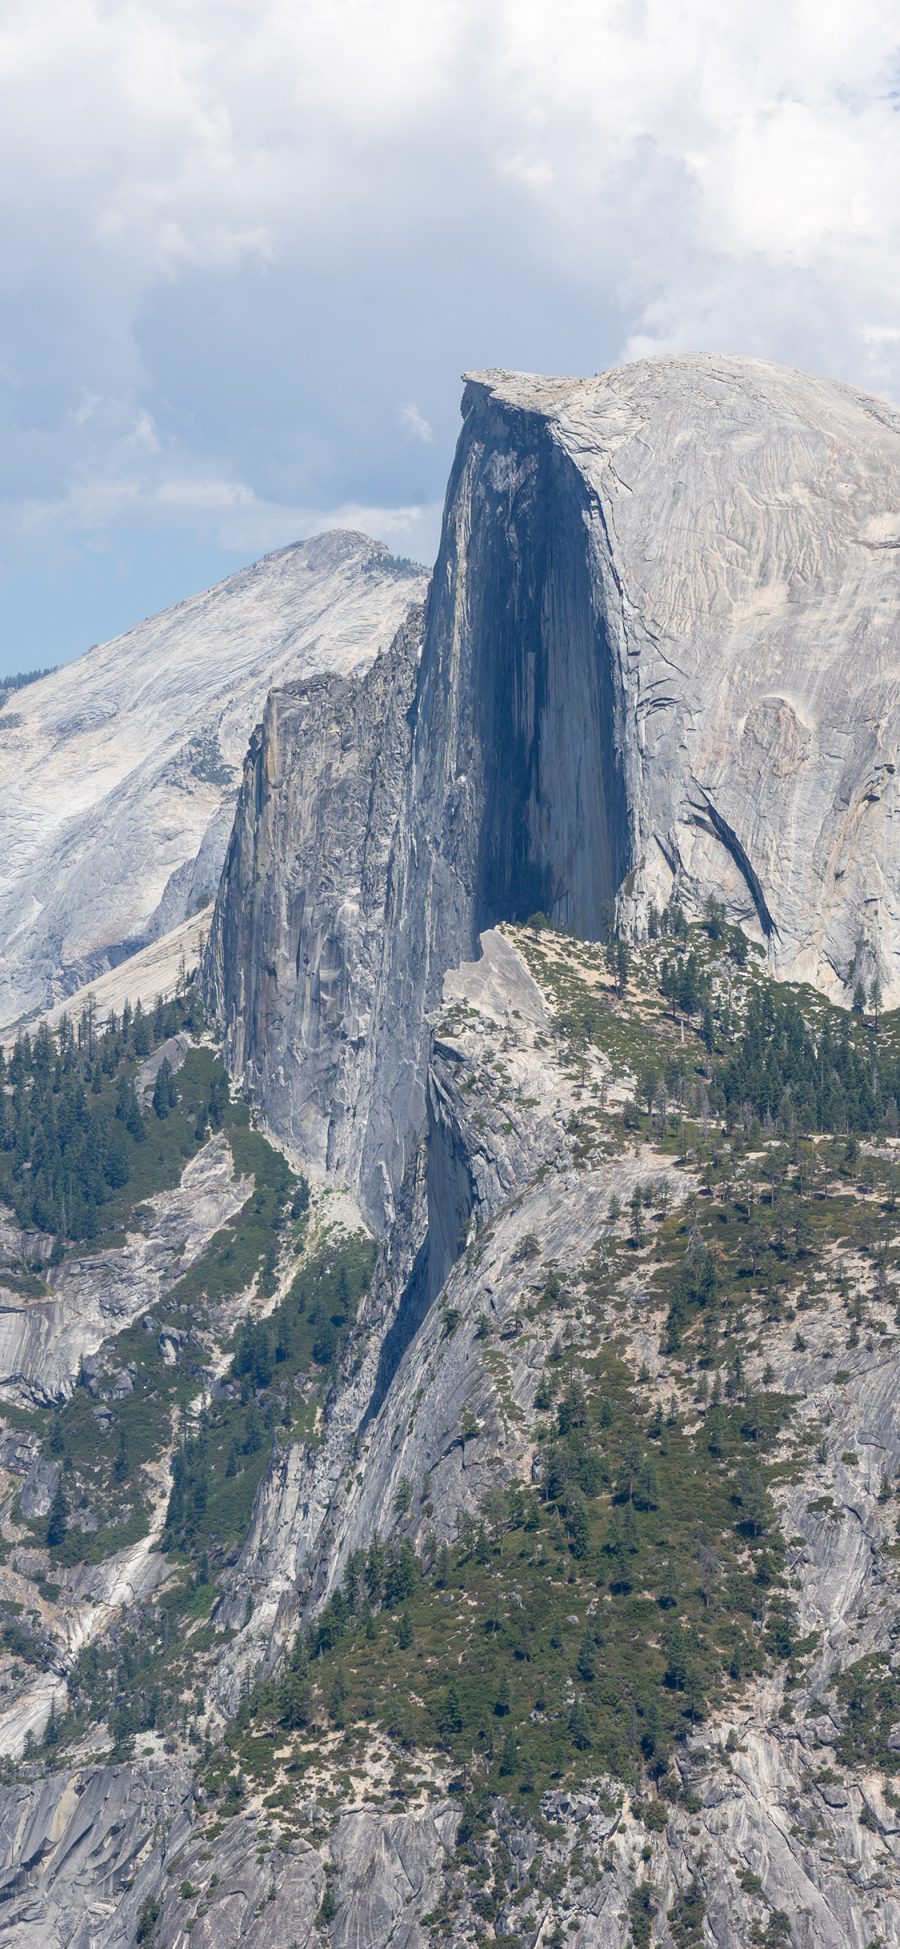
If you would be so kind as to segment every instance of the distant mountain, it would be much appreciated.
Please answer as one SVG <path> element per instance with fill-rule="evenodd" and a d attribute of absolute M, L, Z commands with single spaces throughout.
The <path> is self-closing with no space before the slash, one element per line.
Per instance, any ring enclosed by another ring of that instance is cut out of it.
<path fill-rule="evenodd" d="M 414 565 L 396 561 L 383 546 L 358 533 L 333 532 L 280 551 L 16 692 L 0 719 L 0 1028 L 46 1007 L 176 925 L 215 891 L 231 825 L 234 798 L 248 738 L 270 685 L 325 671 L 347 673 L 366 664 L 388 646 L 410 603 L 421 597 L 427 577 Z"/>

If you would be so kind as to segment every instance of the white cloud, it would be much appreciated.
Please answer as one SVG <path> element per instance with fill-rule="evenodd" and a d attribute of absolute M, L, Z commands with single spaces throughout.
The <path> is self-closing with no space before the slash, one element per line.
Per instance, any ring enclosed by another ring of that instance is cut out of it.
<path fill-rule="evenodd" d="M 374 519 L 424 532 L 447 446 L 448 393 L 461 366 L 493 360 L 589 371 L 618 358 L 691 346 L 766 352 L 900 394 L 900 142 L 897 9 L 887 0 L 735 0 L 553 0 L 321 0 L 15 0 L 7 0 L 0 23 L 0 287 L 6 318 L 0 373 L 0 498 L 7 530 L 44 535 L 52 518 L 76 533 L 119 519 L 156 520 L 160 510 L 227 523 L 251 545 L 281 522 L 328 519 L 358 492 Z M 297 441 L 284 449 L 288 366 Z"/>
<path fill-rule="evenodd" d="M 177 522 L 214 542 L 217 547 L 247 559 L 332 528 L 360 530 L 388 544 L 394 552 L 430 562 L 437 546 L 441 509 L 439 502 L 394 506 L 345 501 L 325 509 L 267 501 L 242 480 L 191 471 L 187 460 L 180 472 L 168 472 L 163 461 L 151 476 L 112 468 L 102 475 L 85 474 L 74 480 L 59 500 L 25 500 L 9 510 L 6 545 L 15 559 L 23 550 L 54 546 L 61 534 L 91 546 L 101 545 L 123 523 L 143 525 L 148 531 Z"/>
<path fill-rule="evenodd" d="M 399 410 L 400 421 L 407 433 L 413 438 L 425 444 L 432 444 L 434 436 L 433 428 L 414 401 L 402 404 Z"/>

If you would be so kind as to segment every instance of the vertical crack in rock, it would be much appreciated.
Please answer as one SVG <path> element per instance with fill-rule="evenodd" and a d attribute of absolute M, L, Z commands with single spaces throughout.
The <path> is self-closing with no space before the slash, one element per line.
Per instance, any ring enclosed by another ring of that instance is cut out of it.
<path fill-rule="evenodd" d="M 713 831 L 734 860 L 745 881 L 754 903 L 761 927 L 767 938 L 777 936 L 779 931 L 769 910 L 760 881 L 741 842 L 732 828 L 717 809 L 708 795 L 704 793 L 702 808 L 694 807 L 695 814 L 707 816 L 697 816 L 696 823 Z"/>

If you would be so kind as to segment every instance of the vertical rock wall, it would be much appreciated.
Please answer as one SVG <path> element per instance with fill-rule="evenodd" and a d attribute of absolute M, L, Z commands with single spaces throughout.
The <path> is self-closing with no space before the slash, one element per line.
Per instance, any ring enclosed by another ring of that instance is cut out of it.
<path fill-rule="evenodd" d="M 427 1020 L 446 970 L 474 952 L 482 929 L 541 910 L 587 937 L 601 936 L 614 908 L 636 932 L 674 890 L 695 913 L 713 891 L 765 949 L 772 970 L 848 999 L 855 981 L 879 975 L 886 1002 L 900 997 L 900 850 L 897 845 L 900 679 L 896 552 L 900 546 L 900 424 L 888 408 L 851 390 L 757 361 L 697 357 L 647 362 L 585 382 L 488 373 L 470 380 L 422 636 L 410 625 L 369 677 L 304 685 L 274 697 L 251 757 L 214 925 L 209 982 L 236 1073 L 256 1092 L 271 1127 L 313 1161 L 344 1174 L 376 1227 L 389 1222 L 403 1174 L 426 1121 Z"/>
<path fill-rule="evenodd" d="M 590 542 L 589 509 L 579 472 L 553 441 L 544 418 L 497 405 L 483 385 L 470 385 L 464 399 L 465 424 L 448 492 L 443 535 L 420 638 L 417 619 L 404 626 L 390 654 L 361 679 L 320 678 L 273 694 L 251 748 L 206 963 L 208 992 L 226 1029 L 228 1062 L 262 1102 L 268 1123 L 309 1161 L 344 1174 L 377 1227 L 390 1220 L 399 1183 L 426 1120 L 427 1020 L 447 969 L 477 950 L 479 932 L 502 918 L 522 919 L 539 909 L 590 937 L 602 933 L 631 860 L 632 840 L 625 777 L 623 692 Z"/>

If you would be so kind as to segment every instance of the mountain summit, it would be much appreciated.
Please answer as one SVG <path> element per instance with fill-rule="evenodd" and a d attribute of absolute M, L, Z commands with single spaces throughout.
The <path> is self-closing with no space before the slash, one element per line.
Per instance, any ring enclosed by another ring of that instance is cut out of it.
<path fill-rule="evenodd" d="M 755 360 L 686 356 L 643 362 L 583 382 L 494 373 L 470 376 L 425 621 L 402 630 L 389 659 L 372 676 L 320 678 L 285 697 L 274 691 L 248 765 L 214 927 L 208 982 L 237 1075 L 258 1095 L 272 1124 L 307 1156 L 348 1176 L 377 1224 L 388 1214 L 425 1118 L 426 1021 L 448 969 L 476 950 L 482 929 L 538 912 L 593 939 L 614 921 L 641 937 L 673 895 L 697 919 L 711 895 L 764 951 L 769 970 L 848 1001 L 857 982 L 900 996 L 900 853 L 896 841 L 900 666 L 896 577 L 900 534 L 900 420 L 887 406 L 842 385 Z"/>
<path fill-rule="evenodd" d="M 860 970 L 896 988 L 900 916 L 900 859 L 894 838 L 900 729 L 900 637 L 896 598 L 900 535 L 900 419 L 886 404 L 843 385 L 759 360 L 694 355 L 642 361 L 591 380 L 569 382 L 498 373 L 471 374 L 444 546 L 457 556 L 463 519 L 494 575 L 504 572 L 517 619 L 497 681 L 508 685 L 518 804 L 507 815 L 517 851 L 501 850 L 507 884 L 494 895 L 517 909 L 539 893 L 552 916 L 594 931 L 605 903 L 617 898 L 638 923 L 678 885 L 696 903 L 712 888 L 768 950 L 772 967 L 840 996 Z"/>
<path fill-rule="evenodd" d="M 335 531 L 278 551 L 14 694 L 0 721 L 0 1028 L 61 999 L 178 923 L 215 892 L 232 820 L 235 791 L 246 744 L 270 686 L 326 669 L 350 672 L 387 647 L 408 606 L 424 589 L 425 572 L 395 560 L 383 546 L 358 533 Z"/>

